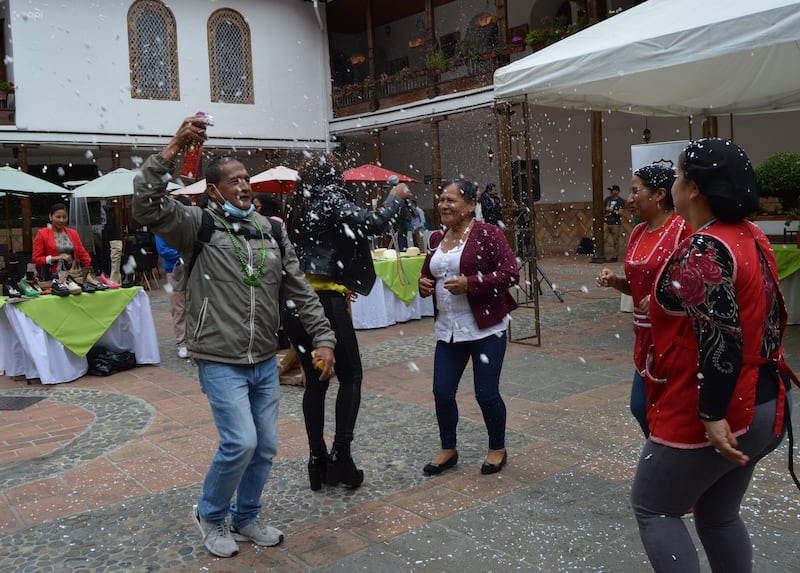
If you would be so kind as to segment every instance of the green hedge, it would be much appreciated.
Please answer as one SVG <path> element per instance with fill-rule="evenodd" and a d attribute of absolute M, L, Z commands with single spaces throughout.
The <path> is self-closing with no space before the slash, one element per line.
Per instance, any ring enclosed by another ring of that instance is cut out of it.
<path fill-rule="evenodd" d="M 755 173 L 759 186 L 761 195 L 765 197 L 778 197 L 785 211 L 799 208 L 798 199 L 800 195 L 800 153 L 782 152 L 769 157 L 755 168 Z"/>

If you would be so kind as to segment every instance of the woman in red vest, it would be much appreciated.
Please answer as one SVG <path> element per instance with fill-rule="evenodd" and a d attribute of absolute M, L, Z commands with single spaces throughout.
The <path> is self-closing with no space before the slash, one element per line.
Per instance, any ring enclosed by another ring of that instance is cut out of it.
<path fill-rule="evenodd" d="M 630 409 L 646 437 L 650 435 L 647 420 L 646 395 L 644 376 L 647 352 L 652 342 L 649 312 L 649 299 L 653 284 L 658 271 L 682 240 L 691 235 L 691 230 L 684 220 L 675 213 L 671 191 L 675 178 L 674 168 L 660 165 L 647 165 L 635 171 L 631 183 L 631 190 L 627 202 L 636 217 L 644 221 L 633 228 L 624 258 L 624 276 L 618 276 L 609 268 L 603 268 L 596 282 L 599 287 L 612 287 L 633 298 L 633 328 L 635 336 L 634 355 L 635 368 L 630 401 Z"/>
<path fill-rule="evenodd" d="M 744 217 L 758 207 L 758 189 L 751 163 L 740 147 L 723 139 L 706 139 L 690 143 L 681 156 L 672 193 L 676 209 L 696 231 L 678 247 L 656 278 L 650 301 L 653 343 L 646 373 L 650 435 L 641 456 L 632 488 L 632 502 L 643 543 L 656 572 L 700 572 L 697 553 L 681 515 L 693 507 L 696 528 L 713 572 L 751 572 L 753 547 L 738 511 L 757 462 L 778 446 L 785 432 L 784 415 L 788 386 L 781 345 L 787 316 L 780 291 L 774 254 L 765 235 Z"/>

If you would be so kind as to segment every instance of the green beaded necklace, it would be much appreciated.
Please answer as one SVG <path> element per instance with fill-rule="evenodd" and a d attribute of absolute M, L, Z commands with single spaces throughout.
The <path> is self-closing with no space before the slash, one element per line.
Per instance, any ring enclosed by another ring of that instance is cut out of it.
<path fill-rule="evenodd" d="M 245 276 L 242 282 L 251 287 L 257 287 L 261 285 L 259 278 L 263 275 L 263 269 L 266 258 L 266 250 L 264 234 L 260 225 L 256 219 L 252 219 L 260 234 L 261 242 L 261 258 L 259 266 L 255 272 L 251 272 L 251 268 L 245 259 L 230 227 L 224 219 L 215 215 L 215 218 L 225 227 L 233 247 L 235 253 L 241 265 L 242 272 Z"/>

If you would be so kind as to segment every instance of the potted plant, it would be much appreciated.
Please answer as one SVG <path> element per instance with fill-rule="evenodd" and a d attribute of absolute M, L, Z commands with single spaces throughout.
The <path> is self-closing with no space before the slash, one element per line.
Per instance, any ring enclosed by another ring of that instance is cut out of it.
<path fill-rule="evenodd" d="M 525 46 L 524 39 L 520 36 L 513 36 L 511 39 L 509 44 L 502 47 L 502 52 L 504 55 L 508 55 L 524 50 Z"/>
<path fill-rule="evenodd" d="M 10 106 L 6 104 L 8 101 L 15 92 L 16 87 L 14 83 L 3 79 L 0 83 L 0 107 L 5 108 Z"/>
<path fill-rule="evenodd" d="M 755 173 L 762 197 L 776 197 L 781 201 L 782 210 L 786 213 L 796 212 L 800 205 L 798 201 L 800 197 L 800 153 L 782 152 L 769 157 L 755 168 Z"/>
<path fill-rule="evenodd" d="M 544 47 L 550 42 L 552 34 L 551 29 L 537 28 L 530 31 L 525 37 L 524 42 L 535 51 Z"/>
<path fill-rule="evenodd" d="M 434 73 L 441 73 L 444 69 L 446 65 L 446 59 L 443 51 L 439 48 L 435 48 L 429 52 L 426 57 L 426 67 L 430 70 L 434 71 Z"/>

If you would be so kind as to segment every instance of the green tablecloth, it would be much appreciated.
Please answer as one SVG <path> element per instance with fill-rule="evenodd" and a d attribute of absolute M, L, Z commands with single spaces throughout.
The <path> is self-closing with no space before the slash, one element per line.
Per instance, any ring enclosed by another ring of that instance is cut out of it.
<path fill-rule="evenodd" d="M 782 244 L 773 245 L 779 274 L 779 279 L 783 280 L 800 270 L 800 251 L 796 245 Z"/>
<path fill-rule="evenodd" d="M 26 301 L 14 303 L 16 307 L 41 328 L 79 357 L 84 357 L 91 348 L 123 311 L 142 287 L 130 287 L 62 297 L 51 295 L 45 295 Z M 6 300 L 4 296 L 0 303 L 0 309 Z"/>
<path fill-rule="evenodd" d="M 418 282 L 425 256 L 421 255 L 412 257 L 402 257 L 396 260 L 392 259 L 388 260 L 374 261 L 374 266 L 376 274 L 390 289 L 399 298 L 407 305 L 411 304 L 418 292 Z M 398 260 L 400 264 L 398 267 Z"/>

